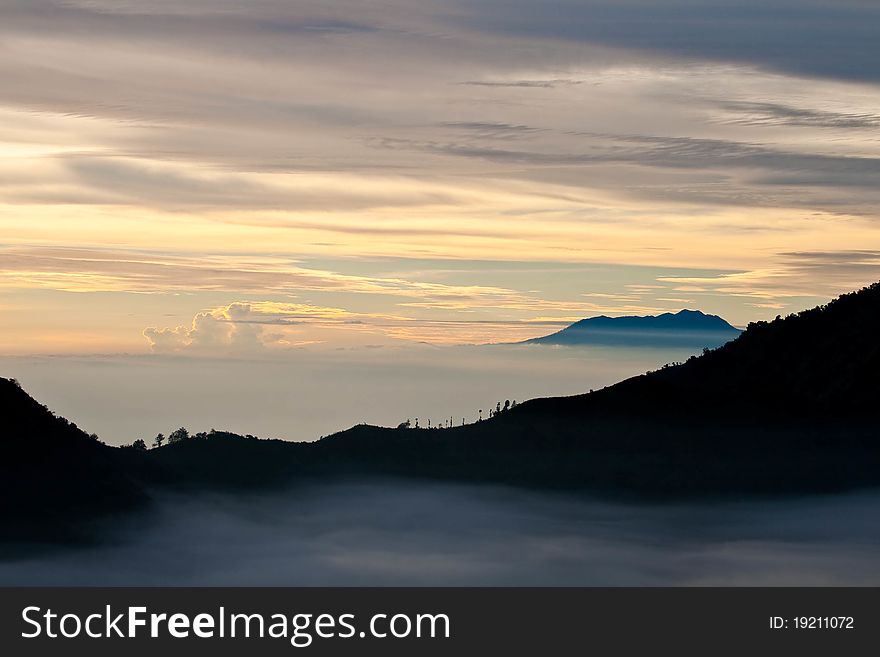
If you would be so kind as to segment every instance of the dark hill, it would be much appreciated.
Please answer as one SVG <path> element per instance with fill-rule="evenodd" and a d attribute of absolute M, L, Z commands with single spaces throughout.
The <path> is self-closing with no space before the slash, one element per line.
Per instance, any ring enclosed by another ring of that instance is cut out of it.
<path fill-rule="evenodd" d="M 0 408 L 3 420 L 0 426 L 0 447 L 4 456 L 0 460 L 0 538 L 27 536 L 35 540 L 71 540 L 88 534 L 86 526 L 91 520 L 110 512 L 126 510 L 144 501 L 145 495 L 126 473 L 124 450 L 108 447 L 64 419 L 56 416 L 29 396 L 12 380 L 0 378 Z"/>
<path fill-rule="evenodd" d="M 528 340 L 523 344 L 566 345 L 646 346 L 663 347 L 687 347 L 696 349 L 718 346 L 738 336 L 741 331 L 720 317 L 691 310 L 682 310 L 677 313 L 665 313 L 655 316 L 630 316 L 616 317 L 600 316 L 581 320 L 553 334 Z"/>
<path fill-rule="evenodd" d="M 591 491 L 595 493 L 659 498 L 717 495 L 784 494 L 837 491 L 880 484 L 880 450 L 872 402 L 880 393 L 878 338 L 880 334 L 880 284 L 822 306 L 779 320 L 752 324 L 741 336 L 719 348 L 681 364 L 633 378 L 593 393 L 573 397 L 532 400 L 486 421 L 450 430 L 400 429 L 358 426 L 309 445 L 256 442 L 223 434 L 205 441 L 155 450 L 148 455 L 166 471 L 184 472 L 204 483 L 245 485 L 313 477 L 391 476 L 424 477 Z"/>
<path fill-rule="evenodd" d="M 737 339 L 677 366 L 669 367 L 622 382 L 592 395 L 583 395 L 561 399 L 540 399 L 524 404 L 519 411 L 523 413 L 602 413 L 651 414 L 722 417 L 733 413 L 750 417 L 774 417 L 794 421 L 814 418 L 847 421 L 870 418 L 880 394 L 880 286 L 880 282 L 860 291 L 844 295 L 828 304 L 772 321 L 752 323 Z"/>
<path fill-rule="evenodd" d="M 654 496 L 688 496 L 710 494 L 767 494 L 828 491 L 880 484 L 880 446 L 874 405 L 880 397 L 880 283 L 822 306 L 771 322 L 756 322 L 733 341 L 682 364 L 667 367 L 582 396 L 531 400 L 488 421 L 449 431 L 408 431 L 424 451 L 395 447 L 401 459 L 383 452 L 380 444 L 393 442 L 386 430 L 363 428 L 331 437 L 322 448 L 390 472 L 415 472 L 526 484 Z"/>

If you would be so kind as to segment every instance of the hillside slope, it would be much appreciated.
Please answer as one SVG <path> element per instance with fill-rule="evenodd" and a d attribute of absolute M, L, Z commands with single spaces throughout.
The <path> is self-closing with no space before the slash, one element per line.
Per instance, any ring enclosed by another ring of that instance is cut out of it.
<path fill-rule="evenodd" d="M 874 405 L 880 394 L 880 283 L 822 306 L 771 322 L 754 323 L 735 340 L 686 362 L 629 379 L 599 391 L 573 397 L 534 399 L 490 420 L 450 431 L 404 432 L 403 438 L 385 430 L 361 427 L 330 438 L 321 449 L 336 453 L 337 462 L 348 460 L 386 472 L 419 474 L 652 496 L 687 496 L 711 494 L 770 494 L 830 491 L 880 484 L 880 442 Z"/>
<path fill-rule="evenodd" d="M 822 306 L 775 322 L 753 324 L 736 340 L 684 363 L 639 376 L 587 395 L 532 400 L 485 421 L 453 429 L 393 429 L 360 425 L 312 444 L 296 445 L 247 439 L 224 434 L 148 453 L 163 472 L 203 485 L 236 487 L 317 478 L 380 476 L 417 477 L 562 489 L 654 499 L 817 493 L 880 485 L 880 445 L 872 402 L 880 393 L 877 338 L 880 333 L 880 284 Z"/>
<path fill-rule="evenodd" d="M 4 421 L 0 425 L 0 444 L 3 452 L 0 467 L 0 539 L 28 537 L 34 540 L 71 540 L 89 533 L 85 525 L 93 519 L 107 513 L 132 508 L 145 500 L 144 495 L 137 484 L 127 475 L 123 450 L 109 447 L 99 442 L 63 418 L 56 416 L 33 399 L 12 380 L 0 378 L 0 409 Z"/>
<path fill-rule="evenodd" d="M 853 420 L 874 415 L 874 404 L 880 396 L 880 282 L 867 288 L 841 296 L 828 304 L 769 322 L 752 323 L 737 339 L 688 362 L 630 379 L 593 394 L 563 398 L 534 400 L 517 409 L 520 413 L 567 413 L 608 412 L 632 414 L 664 413 L 694 415 L 728 414 L 783 417 L 795 420 L 813 418 Z"/>

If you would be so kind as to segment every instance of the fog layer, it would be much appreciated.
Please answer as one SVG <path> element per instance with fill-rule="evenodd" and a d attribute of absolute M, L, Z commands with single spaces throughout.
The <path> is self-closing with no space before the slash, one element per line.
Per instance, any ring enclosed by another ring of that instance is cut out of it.
<path fill-rule="evenodd" d="M 639 506 L 497 488 L 390 482 L 305 487 L 266 495 L 163 498 L 151 515 L 132 518 L 114 528 L 105 546 L 43 553 L 0 562 L 0 585 L 855 585 L 880 585 L 880 493 L 774 501 L 683 505 Z"/>

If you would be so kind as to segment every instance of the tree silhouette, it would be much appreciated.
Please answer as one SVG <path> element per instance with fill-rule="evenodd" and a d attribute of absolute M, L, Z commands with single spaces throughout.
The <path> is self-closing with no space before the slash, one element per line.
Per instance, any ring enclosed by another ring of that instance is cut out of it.
<path fill-rule="evenodd" d="M 132 448 L 138 451 L 146 451 L 147 447 L 145 441 L 141 439 L 137 439 L 132 443 L 131 448 Z"/>
<path fill-rule="evenodd" d="M 164 443 L 166 439 L 164 435 L 165 434 L 159 433 L 156 437 L 153 442 L 153 447 L 161 447 L 163 443 Z"/>
<path fill-rule="evenodd" d="M 189 439 L 190 435 L 187 429 L 183 427 L 181 427 L 169 434 L 168 439 L 169 444 L 175 443 Z"/>

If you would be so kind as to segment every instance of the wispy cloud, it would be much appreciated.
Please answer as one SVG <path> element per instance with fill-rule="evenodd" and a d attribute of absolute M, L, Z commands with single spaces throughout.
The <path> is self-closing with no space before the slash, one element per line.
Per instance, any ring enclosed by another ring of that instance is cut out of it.
<path fill-rule="evenodd" d="M 780 308 L 791 307 L 785 303 L 788 299 L 809 297 L 818 293 L 829 298 L 861 287 L 870 282 L 880 280 L 880 251 L 852 250 L 827 252 L 795 252 L 778 254 L 775 267 L 704 277 L 659 277 L 661 281 L 675 285 L 673 289 L 682 291 L 697 290 L 741 296 L 761 300 L 755 306 L 761 308 Z"/>
<path fill-rule="evenodd" d="M 652 53 L 656 56 L 746 63 L 795 74 L 876 81 L 880 73 L 873 62 L 878 61 L 878 6 L 868 0 L 843 0 L 833 3 L 810 0 L 739 0 L 733 3 L 714 0 L 673 0 L 659 3 L 648 0 L 552 0 L 541 4 L 540 10 L 526 0 L 491 0 L 477 4 L 459 3 L 467 8 L 458 19 L 460 24 L 479 27 L 492 32 L 579 42 Z"/>
<path fill-rule="evenodd" d="M 718 106 L 732 115 L 726 122 L 737 125 L 774 127 L 778 126 L 813 127 L 836 129 L 870 129 L 880 127 L 880 114 L 833 111 L 808 108 L 769 102 L 723 101 Z"/>
<path fill-rule="evenodd" d="M 49 299 L 75 291 L 87 305 L 77 338 L 89 344 L 120 344 L 144 295 L 176 316 L 164 338 L 192 343 L 246 324 L 214 316 L 231 303 L 285 302 L 408 319 L 376 331 L 413 339 L 504 340 L 534 319 L 671 310 L 684 303 L 702 306 L 740 322 L 772 314 L 777 306 L 814 302 L 879 275 L 871 261 L 786 255 L 880 250 L 880 82 L 876 3 L 861 1 L 744 0 L 722 5 L 716 0 L 551 0 L 539 6 L 522 0 L 411 0 L 299 2 L 272 0 L 12 0 L 5 3 L 0 31 L 0 288 L 3 307 L 41 310 L 5 320 L 10 344 L 32 344 Z M 526 271 L 528 263 L 597 265 L 565 280 Z M 441 272 L 455 261 L 494 262 L 493 272 Z M 398 273 L 370 270 L 369 258 L 398 259 Z M 152 307 L 138 324 L 163 330 L 160 309 Z M 45 330 L 45 343 L 57 345 L 65 329 Z"/>
<path fill-rule="evenodd" d="M 546 80 L 510 80 L 506 81 L 490 80 L 478 80 L 461 82 L 460 84 L 473 86 L 490 87 L 524 88 L 547 89 L 582 84 L 584 81 L 569 79 L 550 79 Z"/>

